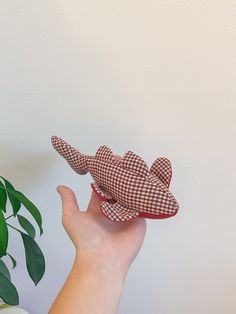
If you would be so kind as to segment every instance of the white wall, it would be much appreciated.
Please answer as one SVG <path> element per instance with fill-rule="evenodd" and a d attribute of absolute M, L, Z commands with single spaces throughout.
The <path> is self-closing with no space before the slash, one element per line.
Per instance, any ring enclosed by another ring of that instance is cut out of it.
<path fill-rule="evenodd" d="M 170 189 L 180 203 L 180 213 L 169 220 L 148 220 L 147 235 L 142 249 L 129 272 L 118 314 L 132 313 L 139 314 L 234 314 L 236 307 L 236 258 L 235 153 L 236 149 L 235 122 L 236 109 L 235 74 L 235 9 L 231 0 L 187 1 L 127 1 L 78 1 L 73 0 L 63 1 L 1 1 L 0 37 L 0 174 L 6 177 L 35 202 L 42 211 L 45 232 L 38 241 L 46 257 L 46 274 L 36 288 L 26 273 L 22 244 L 17 234 L 11 236 L 10 251 L 18 259 L 18 267 L 11 273 L 19 290 L 22 306 L 33 314 L 42 314 L 46 313 L 62 285 L 73 262 L 74 249 L 61 224 L 61 204 L 55 189 L 58 184 L 66 184 L 76 191 L 81 208 L 85 208 L 91 193 L 89 185 L 92 179 L 90 175 L 80 176 L 71 170 L 66 163 L 52 148 L 49 137 L 54 134 L 62 137 L 85 153 L 94 154 L 100 145 L 106 144 L 117 154 L 123 155 L 129 148 L 146 160 L 149 166 L 157 156 L 166 156 L 172 161 L 173 177 Z"/>

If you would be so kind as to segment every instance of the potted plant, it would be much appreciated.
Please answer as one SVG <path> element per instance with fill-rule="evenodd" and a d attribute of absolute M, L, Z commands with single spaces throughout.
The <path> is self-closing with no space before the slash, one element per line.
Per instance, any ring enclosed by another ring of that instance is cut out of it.
<path fill-rule="evenodd" d="M 8 248 L 9 230 L 12 229 L 17 232 L 18 232 L 23 242 L 25 254 L 26 266 L 28 273 L 30 277 L 36 286 L 43 276 L 45 271 L 45 258 L 39 246 L 35 240 L 36 232 L 34 226 L 29 220 L 18 212 L 22 212 L 23 207 L 30 213 L 34 221 L 38 225 L 40 236 L 43 234 L 42 219 L 39 209 L 21 192 L 15 189 L 11 183 L 0 175 L 0 313 L 28 313 L 18 307 L 19 301 L 19 296 L 16 288 L 12 281 L 12 279 L 7 264 L 11 263 L 13 269 L 16 267 L 17 263 L 16 259 L 8 252 Z M 12 225 L 12 222 L 17 222 L 18 226 Z"/>

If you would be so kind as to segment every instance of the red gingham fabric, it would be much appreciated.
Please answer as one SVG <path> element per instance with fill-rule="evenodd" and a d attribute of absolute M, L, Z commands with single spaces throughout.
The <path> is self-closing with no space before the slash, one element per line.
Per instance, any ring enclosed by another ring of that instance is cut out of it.
<path fill-rule="evenodd" d="M 82 175 L 89 172 L 95 182 L 90 184 L 93 189 L 103 200 L 101 204 L 101 212 L 109 219 L 115 221 L 127 221 L 138 216 L 147 218 L 158 219 L 168 218 L 175 215 L 178 211 L 179 207 L 178 203 L 170 191 L 169 187 L 172 175 L 171 162 L 166 158 L 162 157 L 155 160 L 149 170 L 147 165 L 143 159 L 131 151 L 129 151 L 120 159 L 115 158 L 110 148 L 105 145 L 101 145 L 94 156 L 86 155 L 81 153 L 62 139 L 56 136 L 52 136 L 51 139 L 52 144 L 59 154 L 65 158 L 73 170 Z"/>

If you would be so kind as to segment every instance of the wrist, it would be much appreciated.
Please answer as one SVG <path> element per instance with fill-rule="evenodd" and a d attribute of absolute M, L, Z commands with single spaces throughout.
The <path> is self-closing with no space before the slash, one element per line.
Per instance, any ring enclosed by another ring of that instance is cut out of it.
<path fill-rule="evenodd" d="M 73 268 L 80 272 L 84 272 L 93 276 L 99 277 L 104 282 L 108 282 L 123 285 L 127 272 L 127 271 L 120 266 L 118 262 L 112 262 L 103 257 L 98 253 L 89 254 L 83 251 L 77 250 L 73 266 Z"/>
<path fill-rule="evenodd" d="M 121 297 L 124 284 L 125 274 L 120 269 L 113 265 L 108 263 L 97 256 L 99 255 L 93 254 L 93 255 L 80 251 L 76 253 L 73 265 L 62 290 L 51 308 L 50 313 L 54 313 L 61 314 L 59 313 L 104 314 L 116 313 L 119 302 Z"/>

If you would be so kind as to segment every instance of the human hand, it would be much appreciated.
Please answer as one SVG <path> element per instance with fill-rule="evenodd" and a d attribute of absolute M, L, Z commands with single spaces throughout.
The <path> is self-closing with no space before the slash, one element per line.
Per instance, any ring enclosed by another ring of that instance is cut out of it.
<path fill-rule="evenodd" d="M 122 274 L 125 275 L 140 249 L 144 239 L 146 231 L 146 222 L 145 218 L 137 217 L 129 221 L 119 222 L 112 221 L 106 218 L 101 212 L 100 205 L 103 200 L 93 191 L 88 206 L 87 211 L 81 211 L 77 202 L 74 192 L 69 187 L 62 185 L 58 185 L 57 190 L 61 197 L 62 203 L 62 223 L 68 235 L 72 241 L 76 249 L 76 255 L 78 259 L 82 259 L 89 263 L 92 261 L 105 269 L 113 267 Z"/>
<path fill-rule="evenodd" d="M 146 232 L 146 222 L 145 218 L 137 217 L 129 221 L 119 222 L 108 220 L 101 212 L 100 205 L 103 200 L 92 190 L 92 194 L 86 211 L 81 211 L 78 205 L 75 194 L 70 188 L 60 184 L 57 189 L 61 197 L 62 203 L 62 223 L 68 235 L 72 241 L 76 249 L 76 254 L 73 266 L 59 294 L 50 308 L 49 313 L 54 314 L 68 313 L 72 314 L 76 313 L 87 314 L 110 314 L 116 313 L 128 269 L 141 248 Z M 114 158 L 121 158 L 119 155 Z"/>

